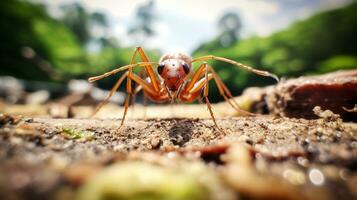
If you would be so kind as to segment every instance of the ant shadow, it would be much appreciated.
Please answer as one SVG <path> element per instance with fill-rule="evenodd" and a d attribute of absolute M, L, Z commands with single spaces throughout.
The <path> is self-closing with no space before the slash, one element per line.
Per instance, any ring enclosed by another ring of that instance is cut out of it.
<path fill-rule="evenodd" d="M 173 118 L 174 122 L 173 126 L 169 129 L 169 133 L 170 141 L 175 145 L 183 146 L 186 143 L 192 138 L 193 128 L 194 124 L 192 120 L 180 119 L 174 119 Z"/>

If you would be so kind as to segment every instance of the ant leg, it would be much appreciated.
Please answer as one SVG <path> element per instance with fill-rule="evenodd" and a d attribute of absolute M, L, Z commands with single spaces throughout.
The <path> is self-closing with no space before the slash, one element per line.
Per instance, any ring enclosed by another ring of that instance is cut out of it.
<path fill-rule="evenodd" d="M 130 100 L 132 96 L 132 90 L 131 81 L 132 77 L 134 77 L 133 69 L 129 67 L 129 71 L 128 76 L 126 88 L 127 92 L 127 95 L 124 106 L 124 111 L 120 127 L 122 127 L 126 116 L 129 105 Z M 156 77 L 150 64 L 149 64 L 144 65 L 144 66 L 151 80 L 151 83 L 153 87 L 155 92 L 157 92 L 160 90 L 159 89 Z M 149 60 L 141 47 L 136 47 L 136 48 L 132 57 L 131 60 L 130 64 L 133 64 L 135 61 L 136 56 L 139 52 L 141 59 L 145 62 L 149 62 Z M 140 78 L 139 76 L 140 80 L 143 80 Z"/>
<path fill-rule="evenodd" d="M 217 74 L 214 69 L 210 66 L 209 65 L 209 69 L 212 74 L 216 84 L 218 88 L 220 93 L 229 104 L 239 113 L 241 113 L 248 116 L 255 116 L 258 114 L 251 113 L 241 108 L 237 102 L 236 102 L 231 93 L 220 77 Z"/>
<path fill-rule="evenodd" d="M 95 116 L 102 107 L 107 104 L 109 99 L 112 97 L 115 92 L 119 87 L 126 77 L 127 77 L 128 73 L 127 72 L 123 74 L 118 80 L 111 90 L 107 97 L 99 104 L 98 105 L 95 110 L 93 114 L 92 113 L 91 117 Z"/>
<path fill-rule="evenodd" d="M 144 90 L 143 95 L 143 118 L 146 119 L 147 103 L 147 98 L 148 98 L 146 93 Z M 144 79 L 144 77 L 146 77 L 147 76 L 145 72 L 146 71 L 140 70 L 140 77 Z M 136 94 L 142 89 L 141 85 L 136 92 L 135 90 L 135 94 Z"/>
<path fill-rule="evenodd" d="M 127 112 L 129 105 L 132 93 L 131 77 L 133 73 L 133 68 L 129 68 L 128 71 L 128 76 L 126 86 L 126 93 L 127 95 L 125 99 L 124 108 L 123 116 L 120 124 L 119 129 L 123 126 Z M 130 64 L 133 64 L 135 60 L 137 54 L 137 50 L 135 50 L 130 62 Z"/>
<path fill-rule="evenodd" d="M 133 91 L 132 96 L 129 103 L 129 107 L 131 108 L 131 112 L 129 113 L 131 113 L 131 117 L 135 116 L 135 108 L 136 96 L 137 94 L 140 90 L 140 86 L 141 88 L 140 84 L 139 86 L 136 86 Z M 136 91 L 138 90 L 139 88 L 139 91 Z"/>
<path fill-rule="evenodd" d="M 151 65 L 156 65 L 157 67 L 158 63 L 156 62 L 150 62 L 147 57 L 142 48 L 141 47 L 137 47 L 134 52 L 133 56 L 129 65 L 122 66 L 98 76 L 92 77 L 91 77 L 87 80 L 90 82 L 94 82 L 117 73 L 121 71 L 127 70 L 127 69 L 132 72 L 132 68 L 137 67 L 145 67 L 146 70 L 151 81 L 151 85 L 153 86 L 154 90 L 159 91 L 160 87 L 159 84 L 159 80 L 158 80 L 154 71 Z M 137 53 L 139 53 L 143 62 L 134 63 Z"/>
<path fill-rule="evenodd" d="M 134 68 L 135 67 L 144 67 L 148 65 L 157 65 L 157 63 L 155 62 L 138 62 L 140 63 L 131 64 L 120 67 L 117 68 L 111 71 L 105 73 L 101 75 L 88 78 L 89 83 L 90 82 L 94 82 L 102 79 L 115 74 L 122 71 Z"/>
<path fill-rule="evenodd" d="M 151 65 L 150 66 L 150 62 L 144 51 L 142 47 L 138 46 L 135 51 L 136 52 L 138 52 L 140 56 L 143 61 L 144 62 L 148 63 L 145 67 L 147 73 L 150 79 L 150 83 L 153 87 L 156 92 L 158 92 L 160 88 L 159 83 L 160 82 L 157 77 Z"/>
<path fill-rule="evenodd" d="M 185 88 L 181 91 L 180 100 L 189 102 L 194 100 L 198 98 L 200 94 L 201 89 L 204 89 L 204 93 L 203 95 L 205 100 L 212 119 L 215 125 L 221 132 L 225 132 L 219 128 L 216 122 L 212 109 L 211 105 L 208 98 L 208 82 L 212 79 L 214 79 L 217 85 L 218 89 L 220 93 L 232 107 L 239 112 L 249 115 L 253 115 L 253 114 L 243 110 L 239 106 L 234 100 L 230 92 L 223 82 L 218 76 L 211 66 L 206 63 L 201 64 L 192 77 L 192 78 Z M 212 72 L 209 75 L 208 71 Z M 204 75 L 203 79 L 201 77 Z"/>
<path fill-rule="evenodd" d="M 146 72 L 148 75 L 150 79 L 150 83 L 156 92 L 159 92 L 160 88 L 159 84 L 159 80 L 158 80 L 156 75 L 153 69 L 150 64 L 146 65 L 148 66 L 145 66 Z M 136 52 L 138 52 L 142 60 L 143 61 L 149 63 L 150 63 L 150 62 L 142 47 L 138 46 L 137 48 L 136 46 Z M 146 113 L 147 99 L 147 95 L 145 91 L 144 92 L 144 102 L 143 102 L 145 110 L 144 111 L 144 118 L 146 118 Z"/>
<path fill-rule="evenodd" d="M 93 82 L 104 78 L 117 73 L 124 70 L 128 70 L 127 78 L 127 82 L 126 86 L 127 96 L 125 100 L 123 117 L 121 121 L 121 124 L 119 128 L 123 125 L 127 112 L 129 105 L 130 99 L 132 95 L 132 90 L 131 81 L 132 79 L 136 82 L 140 84 L 147 93 L 150 93 L 151 96 L 167 100 L 167 94 L 160 92 L 161 89 L 159 84 L 159 80 L 156 76 L 152 67 L 153 64 L 157 65 L 157 62 L 149 62 L 148 58 L 141 47 L 137 47 L 134 52 L 130 64 L 110 71 L 98 76 L 88 78 L 88 82 Z M 147 83 L 142 79 L 133 73 L 133 68 L 138 66 L 139 67 L 145 67 L 146 71 L 150 78 L 150 83 Z M 139 52 L 141 59 L 145 62 L 134 63 L 136 56 Z"/>
<path fill-rule="evenodd" d="M 209 67 L 207 63 L 204 63 L 200 65 L 200 66 L 197 70 L 193 76 L 191 80 L 181 93 L 180 99 L 184 101 L 191 101 L 198 98 L 200 94 L 201 89 L 203 89 L 203 94 L 207 108 L 209 112 L 215 126 L 221 133 L 224 133 L 224 131 L 218 127 L 212 108 L 211 104 L 208 98 L 209 84 L 208 86 L 209 81 L 213 78 L 213 75 L 208 73 L 209 71 Z M 201 75 L 205 76 L 199 80 L 199 78 L 203 76 Z"/>
<path fill-rule="evenodd" d="M 142 89 L 141 85 L 137 85 L 134 90 L 132 97 L 131 107 L 132 111 L 131 109 L 133 115 L 135 115 L 135 108 L 134 110 L 135 106 L 136 98 L 137 95 Z M 142 68 L 140 69 L 138 74 L 140 78 L 145 79 L 146 76 L 147 78 L 146 72 L 145 74 L 145 69 Z M 144 101 L 143 103 L 145 108 L 146 104 L 146 96 L 145 92 L 143 92 Z M 145 119 L 145 116 L 144 117 Z"/>
<path fill-rule="evenodd" d="M 148 98 L 146 93 L 147 92 L 143 91 L 143 118 L 146 119 L 146 115 L 147 103 Z M 135 95 L 141 91 L 142 90 L 142 86 L 140 85 L 136 87 L 134 91 L 134 93 Z"/>
<path fill-rule="evenodd" d="M 127 94 L 124 105 L 124 110 L 123 115 L 120 126 L 119 125 L 119 129 L 123 126 L 127 112 L 129 105 L 130 100 L 132 93 L 131 81 L 131 77 L 133 72 L 132 73 L 132 69 L 130 70 L 129 68 L 128 75 L 126 86 L 126 92 Z"/>
<path fill-rule="evenodd" d="M 148 99 L 146 94 L 145 93 L 144 91 L 143 98 L 143 118 L 146 119 L 147 117 L 147 101 Z"/>
<path fill-rule="evenodd" d="M 207 55 L 209 56 L 204 56 L 196 58 L 191 61 L 191 63 L 199 61 L 216 60 L 221 61 L 232 64 L 233 65 L 240 67 L 249 71 L 262 76 L 266 76 L 274 78 L 277 82 L 279 82 L 279 78 L 274 74 L 271 73 L 267 71 L 259 70 L 249 66 L 223 57 L 214 56 L 212 55 Z"/>
<path fill-rule="evenodd" d="M 146 116 L 146 112 L 147 102 L 147 98 L 148 98 L 146 93 L 147 92 L 143 91 L 143 117 L 145 120 Z M 140 85 L 139 85 L 134 89 L 133 98 L 135 98 L 138 93 L 142 90 L 142 86 Z M 132 110 L 134 113 L 134 106 L 132 106 Z"/>
<path fill-rule="evenodd" d="M 201 87 L 199 82 L 203 81 L 203 79 L 199 80 L 202 77 L 207 64 L 206 63 L 202 63 L 196 71 L 191 80 L 185 88 L 185 91 L 190 93 L 191 95 L 194 94 L 196 89 L 195 88 L 203 87 L 203 85 L 201 85 Z M 228 89 L 217 75 L 213 69 L 211 68 L 213 67 L 208 66 L 210 72 L 211 70 L 212 74 L 209 74 L 210 78 L 213 78 L 210 76 L 213 76 L 217 85 L 219 91 L 222 96 L 227 100 L 230 99 L 226 96 L 226 92 L 229 97 L 231 98 L 232 96 L 229 90 Z M 234 109 L 235 107 L 232 102 L 228 101 L 231 105 Z"/>
<path fill-rule="evenodd" d="M 129 103 L 132 93 L 131 81 L 134 81 L 141 86 L 142 90 L 149 95 L 159 99 L 166 100 L 168 99 L 167 93 L 161 93 L 154 90 L 153 86 L 134 73 L 130 73 L 130 71 L 128 72 L 127 81 L 127 96 L 125 101 L 124 108 L 123 119 L 122 117 L 120 128 L 122 127 L 126 116 L 129 105 Z"/>
<path fill-rule="evenodd" d="M 134 112 L 134 109 L 136 97 L 137 94 L 140 90 L 140 85 L 138 86 L 136 86 L 134 90 L 134 94 L 133 92 L 131 100 L 129 103 L 130 104 L 132 108 L 132 112 Z M 135 50 L 131 60 L 131 63 L 134 63 L 136 55 L 137 55 L 138 51 L 136 48 Z M 142 79 L 143 77 L 143 69 L 141 68 L 139 72 L 139 75 Z M 134 84 L 135 86 L 135 81 Z M 147 59 L 146 61 L 148 61 Z"/>
<path fill-rule="evenodd" d="M 119 129 L 123 126 L 128 109 L 132 93 L 131 77 L 133 74 L 133 68 L 129 68 L 128 71 L 128 77 L 126 85 L 126 92 L 127 94 L 124 105 L 124 110 L 123 115 Z M 137 53 L 138 52 L 136 48 L 129 64 L 133 64 L 135 60 Z"/>
<path fill-rule="evenodd" d="M 212 110 L 212 107 L 208 98 L 209 84 L 208 85 L 209 81 L 209 78 L 208 73 L 209 67 L 207 63 L 205 65 L 205 80 L 204 78 L 205 82 L 203 90 L 204 88 L 204 95 L 203 93 L 205 100 L 206 104 L 210 114 L 215 126 L 220 132 L 224 134 L 224 131 L 218 127 L 214 114 Z"/>

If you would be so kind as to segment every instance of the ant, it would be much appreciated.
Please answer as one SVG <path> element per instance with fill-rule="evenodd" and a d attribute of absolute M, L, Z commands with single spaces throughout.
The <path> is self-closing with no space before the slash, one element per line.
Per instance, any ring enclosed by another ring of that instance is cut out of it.
<path fill-rule="evenodd" d="M 127 70 L 118 80 L 111 90 L 108 96 L 97 107 L 93 115 L 94 115 L 107 103 L 109 99 L 119 87 L 122 82 L 127 78 L 126 87 L 127 94 L 124 105 L 124 111 L 120 127 L 122 127 L 127 113 L 131 96 L 143 89 L 144 97 L 148 97 L 152 102 L 165 102 L 169 101 L 173 102 L 178 100 L 181 102 L 191 102 L 201 97 L 201 91 L 211 117 L 216 128 L 220 130 L 216 122 L 208 96 L 209 86 L 208 82 L 213 79 L 217 86 L 220 93 L 229 104 L 237 111 L 249 115 L 253 114 L 242 110 L 234 99 L 231 93 L 212 67 L 205 61 L 212 60 L 222 61 L 247 70 L 259 75 L 271 77 L 279 81 L 277 76 L 269 72 L 255 69 L 251 67 L 226 58 L 210 55 L 199 57 L 194 59 L 187 55 L 182 53 L 173 53 L 165 54 L 160 58 L 159 62 L 150 62 L 142 47 L 136 47 L 136 48 L 129 65 L 123 66 L 95 77 L 90 77 L 87 81 L 93 82 L 104 78 L 122 71 Z M 144 67 L 148 76 L 145 80 L 133 72 L 133 67 Z M 201 61 L 202 63 L 195 72 L 192 71 L 192 63 Z M 138 54 L 139 54 L 143 62 L 134 63 L 135 59 Z M 131 82 L 133 81 L 139 85 L 139 86 L 133 90 Z M 157 75 L 152 67 L 152 66 L 157 66 Z M 193 73 L 190 79 L 188 78 L 190 73 Z"/>

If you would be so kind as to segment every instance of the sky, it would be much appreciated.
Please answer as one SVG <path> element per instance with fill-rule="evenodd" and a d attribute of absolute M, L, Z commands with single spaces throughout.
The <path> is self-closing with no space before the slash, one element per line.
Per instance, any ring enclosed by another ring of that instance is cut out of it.
<path fill-rule="evenodd" d="M 351 2 L 353 0 L 272 0 L 268 1 L 262 0 L 156 0 L 154 11 L 158 21 L 153 25 L 157 34 L 144 44 L 134 44 L 132 39 L 127 33 L 128 28 L 135 22 L 135 16 L 136 10 L 140 5 L 145 4 L 148 0 L 41 0 L 34 0 L 32 1 L 45 3 L 48 7 L 50 14 L 56 17 L 60 16 L 59 5 L 63 4 L 76 2 L 80 3 L 91 12 L 98 11 L 107 14 L 111 27 L 107 34 L 118 38 L 121 45 L 126 46 L 139 45 L 148 48 L 157 48 L 164 52 L 181 51 L 190 53 L 201 44 L 212 39 L 220 33 L 217 27 L 219 18 L 226 12 L 234 12 L 238 13 L 242 21 L 242 30 L 241 35 L 244 39 L 253 36 L 268 36 L 274 32 L 285 28 L 295 21 L 307 18 L 314 13 L 343 6 Z"/>

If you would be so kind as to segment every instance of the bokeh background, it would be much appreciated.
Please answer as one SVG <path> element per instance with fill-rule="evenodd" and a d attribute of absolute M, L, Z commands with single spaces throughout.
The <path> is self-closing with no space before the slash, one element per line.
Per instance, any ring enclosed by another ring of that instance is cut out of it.
<path fill-rule="evenodd" d="M 356 68 L 357 64 L 357 2 L 349 0 L 274 0 L 270 1 L 252 0 L 228 0 L 210 1 L 198 0 L 194 1 L 186 0 L 134 0 L 130 1 L 116 0 L 8 0 L 0 2 L 0 95 L 6 103 L 43 103 L 63 97 L 77 91 L 97 89 L 92 96 L 98 100 L 104 97 L 120 74 L 99 81 L 94 89 L 85 83 L 88 77 L 103 73 L 116 67 L 128 64 L 135 46 L 142 46 L 152 61 L 157 61 L 163 53 L 175 51 L 183 51 L 195 57 L 210 54 L 226 57 L 276 74 L 286 78 L 304 75 L 324 73 L 341 69 Z M 273 80 L 250 73 L 221 62 L 210 62 L 235 96 L 240 94 L 247 87 L 274 84 Z M 214 102 L 222 100 L 213 82 L 210 91 L 210 99 Z M 122 101 L 123 92 L 113 98 L 119 105 Z M 137 101 L 141 101 L 140 96 Z"/>

